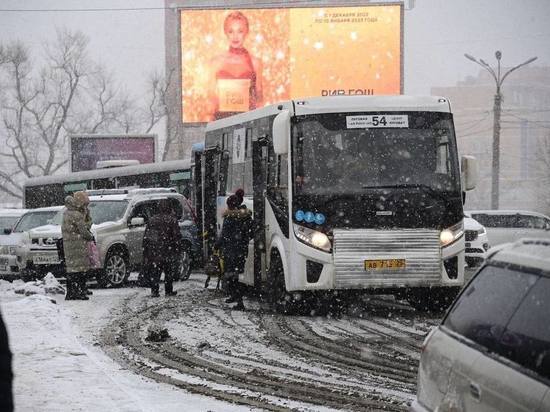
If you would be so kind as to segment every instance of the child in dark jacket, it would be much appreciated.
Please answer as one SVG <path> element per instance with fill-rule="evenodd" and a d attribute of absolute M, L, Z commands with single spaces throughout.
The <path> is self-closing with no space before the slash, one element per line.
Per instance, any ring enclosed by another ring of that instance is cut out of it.
<path fill-rule="evenodd" d="M 232 309 L 243 310 L 244 306 L 242 298 L 242 291 L 239 286 L 238 279 L 239 274 L 244 272 L 245 263 L 248 252 L 248 246 L 249 242 L 252 237 L 252 213 L 246 208 L 239 207 L 243 200 L 235 195 L 227 197 L 227 210 L 223 213 L 224 220 L 221 233 L 216 243 L 216 248 L 221 251 L 224 261 L 224 277 L 230 297 L 226 301 L 226 303 L 236 302 L 238 304 Z"/>

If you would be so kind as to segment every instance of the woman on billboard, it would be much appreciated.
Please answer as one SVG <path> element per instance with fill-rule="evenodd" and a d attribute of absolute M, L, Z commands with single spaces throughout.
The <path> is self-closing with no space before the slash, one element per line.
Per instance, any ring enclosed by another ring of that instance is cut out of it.
<path fill-rule="evenodd" d="M 229 43 L 229 50 L 213 58 L 211 68 L 209 95 L 209 120 L 216 120 L 237 113 L 254 109 L 262 106 L 262 65 L 259 59 L 251 55 L 244 46 L 244 42 L 249 32 L 249 22 L 245 15 L 238 11 L 234 11 L 227 15 L 224 21 L 224 31 Z"/>

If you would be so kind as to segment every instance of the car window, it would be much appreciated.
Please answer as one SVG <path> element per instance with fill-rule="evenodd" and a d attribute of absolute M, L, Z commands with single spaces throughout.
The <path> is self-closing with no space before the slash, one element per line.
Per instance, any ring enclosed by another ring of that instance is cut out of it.
<path fill-rule="evenodd" d="M 89 208 L 91 217 L 94 224 L 100 224 L 106 222 L 112 221 L 116 221 L 122 218 L 127 207 L 128 202 L 124 200 L 112 201 L 114 200 L 105 200 L 101 201 L 93 201 L 89 204 Z"/>
<path fill-rule="evenodd" d="M 20 217 L 14 216 L 8 216 L 4 217 L 0 217 L 0 229 L 4 229 L 5 228 L 9 229 L 13 228 L 14 224 L 16 223 L 19 218 Z"/>
<path fill-rule="evenodd" d="M 515 362 L 537 373 L 545 378 L 550 379 L 550 278 L 541 277 L 527 295 L 513 316 L 501 338 L 502 355 Z"/>
<path fill-rule="evenodd" d="M 496 266 L 488 265 L 479 272 L 462 294 L 449 313 L 444 322 L 445 326 L 484 347 L 492 351 L 497 351 L 498 342 L 509 320 L 521 301 L 537 280 L 537 276 L 532 274 Z"/>
<path fill-rule="evenodd" d="M 46 211 L 42 212 L 35 212 L 27 213 L 21 217 L 17 224 L 14 228 L 13 232 L 23 232 L 41 226 L 49 224 L 57 212 L 55 211 Z"/>

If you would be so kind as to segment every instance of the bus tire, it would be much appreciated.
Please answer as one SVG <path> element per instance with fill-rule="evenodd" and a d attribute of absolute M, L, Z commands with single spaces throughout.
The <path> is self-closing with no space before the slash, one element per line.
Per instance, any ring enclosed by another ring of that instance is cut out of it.
<path fill-rule="evenodd" d="M 100 287 L 120 287 L 125 283 L 129 275 L 128 259 L 127 254 L 123 248 L 115 248 L 108 251 L 105 261 L 104 268 L 101 274 L 97 278 L 97 282 Z"/>
<path fill-rule="evenodd" d="M 293 296 L 286 290 L 283 265 L 278 252 L 273 252 L 268 271 L 268 291 L 267 293 L 269 305 L 274 312 L 287 315 L 297 314 L 299 306 L 298 302 L 295 302 Z"/>

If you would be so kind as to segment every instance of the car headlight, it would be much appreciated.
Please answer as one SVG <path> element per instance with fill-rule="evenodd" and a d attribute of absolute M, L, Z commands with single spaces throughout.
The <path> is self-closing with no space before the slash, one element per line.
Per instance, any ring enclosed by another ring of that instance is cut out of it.
<path fill-rule="evenodd" d="M 440 245 L 443 247 L 447 246 L 451 244 L 462 236 L 464 232 L 463 223 L 462 221 L 459 223 L 441 231 L 440 234 Z"/>
<path fill-rule="evenodd" d="M 323 251 L 330 252 L 332 246 L 328 236 L 324 233 L 305 227 L 294 224 L 294 232 L 297 238 L 304 243 L 314 247 Z"/>
<path fill-rule="evenodd" d="M 8 254 L 11 255 L 17 255 L 17 247 L 15 246 L 9 246 L 8 250 Z"/>
<path fill-rule="evenodd" d="M 480 227 L 482 228 L 478 229 L 478 235 L 482 235 L 486 233 L 486 231 L 485 227 Z"/>

